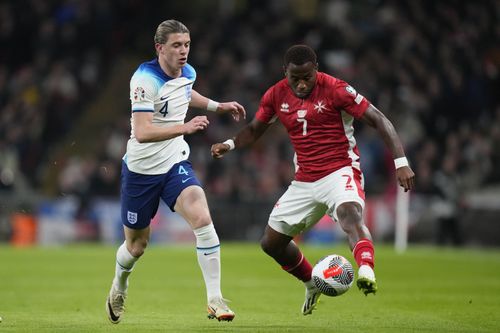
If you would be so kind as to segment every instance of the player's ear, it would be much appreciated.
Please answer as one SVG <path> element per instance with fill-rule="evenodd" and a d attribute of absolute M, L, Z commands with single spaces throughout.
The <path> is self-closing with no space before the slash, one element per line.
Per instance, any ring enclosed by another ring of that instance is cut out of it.
<path fill-rule="evenodd" d="M 283 69 L 283 71 L 286 78 L 287 75 L 287 68 L 284 64 Z"/>
<path fill-rule="evenodd" d="M 157 55 L 159 55 L 162 47 L 162 44 L 158 43 L 155 43 L 155 47 Z"/>

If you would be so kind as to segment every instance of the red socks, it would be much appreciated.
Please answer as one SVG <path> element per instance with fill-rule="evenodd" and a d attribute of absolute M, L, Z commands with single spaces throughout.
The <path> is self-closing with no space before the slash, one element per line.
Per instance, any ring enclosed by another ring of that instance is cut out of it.
<path fill-rule="evenodd" d="M 300 254 L 300 258 L 298 262 L 294 265 L 286 266 L 282 266 L 282 269 L 286 271 L 296 277 L 300 280 L 304 282 L 311 280 L 312 271 L 312 267 L 311 265 L 307 260 L 301 252 Z"/>
<path fill-rule="evenodd" d="M 358 241 L 354 247 L 353 252 L 354 257 L 358 266 L 365 265 L 369 265 L 372 269 L 374 266 L 374 249 L 372 241 L 368 239 L 364 238 Z M 310 264 L 301 252 L 299 259 L 295 265 L 283 266 L 282 265 L 282 269 L 304 282 L 311 281 L 312 268 L 311 264 Z"/>
<path fill-rule="evenodd" d="M 364 238 L 358 241 L 354 247 L 353 252 L 354 257 L 358 265 L 358 266 L 365 265 L 369 265 L 372 269 L 374 266 L 374 249 L 372 241 L 368 239 Z"/>

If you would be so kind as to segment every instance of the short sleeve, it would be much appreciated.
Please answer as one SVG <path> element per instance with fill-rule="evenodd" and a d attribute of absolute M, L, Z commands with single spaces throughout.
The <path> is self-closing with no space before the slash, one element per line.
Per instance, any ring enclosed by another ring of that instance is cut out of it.
<path fill-rule="evenodd" d="M 272 123 L 276 119 L 275 115 L 274 100 L 273 95 L 274 97 L 274 90 L 272 86 L 270 89 L 268 89 L 262 98 L 257 112 L 255 116 L 258 120 L 264 123 Z"/>
<path fill-rule="evenodd" d="M 130 97 L 132 109 L 132 112 L 141 111 L 149 111 L 154 112 L 154 101 L 157 94 L 158 89 L 153 77 L 145 75 L 134 75 L 130 82 Z"/>
<path fill-rule="evenodd" d="M 366 98 L 357 92 L 354 88 L 344 81 L 338 79 L 334 87 L 334 99 L 333 103 L 336 108 L 343 110 L 350 114 L 356 118 L 361 118 L 368 107 L 370 103 Z"/>

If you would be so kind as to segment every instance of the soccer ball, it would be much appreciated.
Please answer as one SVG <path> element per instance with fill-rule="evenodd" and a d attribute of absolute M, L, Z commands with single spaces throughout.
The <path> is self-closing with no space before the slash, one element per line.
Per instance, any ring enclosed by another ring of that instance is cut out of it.
<path fill-rule="evenodd" d="M 320 290 L 322 294 L 329 296 L 338 296 L 347 292 L 352 285 L 354 280 L 354 271 L 352 265 L 347 259 L 340 255 L 335 254 L 331 254 L 319 260 L 313 268 L 312 273 L 312 279 L 315 286 Z"/>

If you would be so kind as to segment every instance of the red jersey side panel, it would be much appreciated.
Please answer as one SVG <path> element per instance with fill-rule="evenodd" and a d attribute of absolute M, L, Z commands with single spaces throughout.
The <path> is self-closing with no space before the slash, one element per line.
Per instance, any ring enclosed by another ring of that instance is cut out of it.
<path fill-rule="evenodd" d="M 286 128 L 296 153 L 296 180 L 306 182 L 313 182 L 343 167 L 351 165 L 359 170 L 359 155 L 353 134 L 354 130 L 352 125 L 354 118 L 359 118 L 363 115 L 370 103 L 345 82 L 318 71 L 316 84 L 311 93 L 305 100 L 294 95 L 288 84 L 286 79 L 280 81 L 270 88 L 263 96 L 255 118 L 268 124 L 277 117 Z"/>

